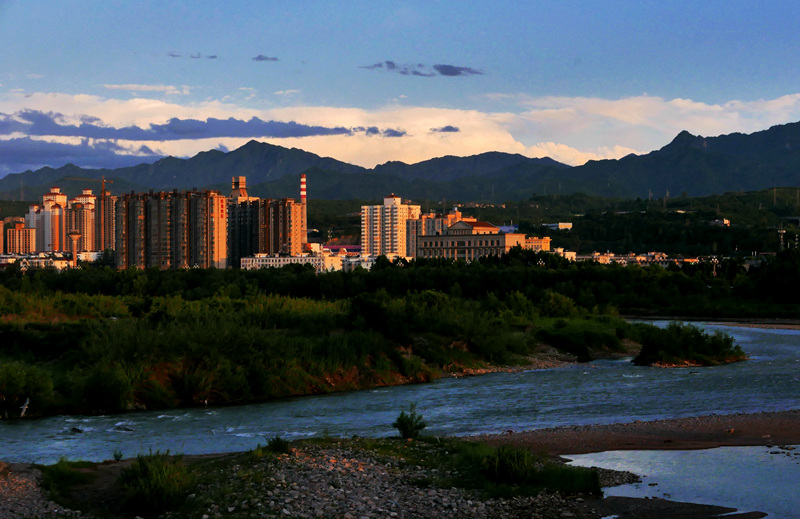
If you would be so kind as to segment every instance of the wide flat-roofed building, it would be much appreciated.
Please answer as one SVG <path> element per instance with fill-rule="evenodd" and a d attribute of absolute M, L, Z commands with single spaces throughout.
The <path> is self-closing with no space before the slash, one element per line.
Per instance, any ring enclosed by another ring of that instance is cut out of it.
<path fill-rule="evenodd" d="M 459 221 L 449 227 L 444 234 L 418 237 L 417 258 L 446 258 L 458 260 L 469 261 L 485 256 L 505 254 L 514 246 L 526 247 L 526 239 L 524 234 L 511 233 L 501 234 L 498 227 L 484 221 Z"/>

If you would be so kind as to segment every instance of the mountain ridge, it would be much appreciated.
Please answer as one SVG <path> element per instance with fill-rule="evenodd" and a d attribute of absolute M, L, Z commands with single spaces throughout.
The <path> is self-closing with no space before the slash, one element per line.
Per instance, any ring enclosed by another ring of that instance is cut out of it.
<path fill-rule="evenodd" d="M 547 157 L 537 158 L 494 151 L 463 157 L 449 155 L 411 164 L 389 160 L 370 169 L 314 154 L 297 148 L 288 148 L 252 140 L 234 151 L 207 150 L 187 159 L 165 157 L 153 163 L 114 169 L 86 169 L 70 164 L 56 169 L 47 167 L 0 178 L 0 198 L 15 199 L 22 187 L 28 197 L 36 196 L 64 177 L 113 178 L 119 187 L 167 190 L 228 186 L 232 176 L 246 176 L 251 189 L 272 197 L 297 196 L 299 174 L 309 173 L 309 197 L 378 199 L 390 192 L 397 192 L 408 198 L 442 199 L 491 202 L 528 198 L 534 194 L 582 193 L 623 198 L 675 196 L 682 194 L 698 196 L 735 191 L 750 191 L 778 186 L 787 187 L 800 185 L 800 121 L 774 126 L 751 134 L 735 133 L 706 138 L 683 130 L 662 148 L 640 155 L 633 154 L 617 159 L 594 160 L 573 168 Z"/>

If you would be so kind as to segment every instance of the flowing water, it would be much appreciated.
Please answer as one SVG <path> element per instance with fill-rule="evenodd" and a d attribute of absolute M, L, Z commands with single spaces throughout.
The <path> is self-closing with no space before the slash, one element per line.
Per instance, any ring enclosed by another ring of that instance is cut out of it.
<path fill-rule="evenodd" d="M 290 439 L 318 436 L 390 436 L 397 432 L 389 426 L 400 411 L 413 402 L 429 424 L 428 434 L 462 435 L 583 424 L 624 422 L 710 414 L 800 409 L 800 331 L 732 327 L 705 325 L 708 330 L 720 329 L 732 335 L 751 357 L 750 361 L 709 368 L 665 369 L 633 366 L 628 360 L 600 361 L 555 369 L 444 379 L 431 383 L 298 398 L 236 407 L 143 412 L 106 416 L 59 416 L 37 419 L 0 421 L 0 461 L 53 463 L 63 456 L 73 459 L 101 460 L 111 458 L 116 449 L 128 457 L 151 449 L 194 454 L 246 450 L 275 435 Z"/>
<path fill-rule="evenodd" d="M 429 424 L 428 434 L 462 435 L 583 424 L 624 422 L 712 414 L 800 409 L 800 331 L 702 325 L 710 331 L 719 329 L 731 334 L 750 356 L 750 361 L 709 368 L 664 369 L 634 366 L 628 360 L 600 361 L 554 369 L 440 380 L 432 383 L 299 398 L 236 407 L 143 412 L 109 416 L 59 416 L 37 419 L 0 421 L 0 461 L 51 463 L 63 456 L 73 459 L 109 460 L 117 450 L 127 457 L 152 450 L 169 450 L 174 453 L 196 454 L 248 450 L 276 435 L 289 439 L 319 436 L 391 436 L 397 432 L 389 426 L 400 411 L 413 402 Z M 800 473 L 795 466 L 793 474 L 800 480 Z"/>

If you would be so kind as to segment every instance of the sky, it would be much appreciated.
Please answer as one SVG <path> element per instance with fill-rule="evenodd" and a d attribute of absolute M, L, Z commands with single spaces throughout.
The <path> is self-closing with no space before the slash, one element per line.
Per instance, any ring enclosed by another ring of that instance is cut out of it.
<path fill-rule="evenodd" d="M 445 155 L 468 156 L 492 150 L 553 159 L 569 164 L 649 152 L 667 145 L 682 129 L 703 136 L 753 132 L 800 120 L 800 2 L 599 0 L 559 0 L 470 2 L 440 1 L 167 1 L 0 0 L 0 176 L 46 166 L 116 167 L 154 161 L 164 156 L 188 157 L 209 149 L 233 150 L 252 139 L 304 150 L 366 167 L 391 161 L 413 163 Z"/>

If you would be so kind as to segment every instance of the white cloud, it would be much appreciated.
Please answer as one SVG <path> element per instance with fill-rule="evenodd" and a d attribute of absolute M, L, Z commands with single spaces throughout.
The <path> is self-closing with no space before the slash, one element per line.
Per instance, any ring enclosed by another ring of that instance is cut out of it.
<path fill-rule="evenodd" d="M 774 125 L 800 120 L 800 93 L 769 100 L 743 101 L 733 100 L 723 104 L 709 104 L 678 98 L 670 100 L 646 95 L 614 100 L 596 98 L 543 97 L 497 94 L 489 96 L 492 100 L 512 103 L 514 110 L 492 112 L 408 106 L 397 103 L 375 110 L 318 106 L 300 106 L 280 108 L 246 108 L 228 99 L 186 103 L 136 96 L 130 99 L 117 99 L 87 95 L 8 92 L 0 95 L 0 113 L 11 114 L 26 109 L 62 113 L 66 124 L 78 124 L 83 116 L 97 117 L 102 124 L 114 127 L 136 126 L 147 128 L 151 124 L 162 124 L 172 118 L 205 120 L 209 118 L 249 120 L 255 116 L 265 121 L 273 120 L 328 127 L 365 128 L 374 127 L 405 132 L 403 137 L 368 136 L 364 131 L 355 134 L 273 139 L 264 139 L 278 145 L 301 148 L 311 152 L 368 167 L 391 160 L 411 163 L 445 155 L 467 156 L 488 151 L 519 153 L 534 157 L 549 156 L 566 164 L 577 165 L 590 160 L 622 157 L 630 153 L 645 153 L 664 146 L 684 129 L 696 134 L 711 136 L 735 132 L 751 133 Z M 141 142 L 119 142 L 120 146 L 135 148 L 143 144 L 163 154 L 187 156 L 222 145 L 234 150 L 249 139 L 216 137 L 212 139 Z M 162 93 L 179 88 L 167 85 L 105 85 L 110 90 Z M 431 132 L 430 128 L 442 128 L 446 126 L 458 128 L 457 132 Z M 252 87 L 240 87 L 242 92 L 253 92 Z M 295 91 L 285 90 L 274 94 L 286 95 Z"/>
<path fill-rule="evenodd" d="M 275 95 L 291 95 L 300 93 L 300 90 L 294 89 L 290 89 L 286 90 L 283 90 L 274 92 Z"/>
<path fill-rule="evenodd" d="M 566 145 L 552 142 L 541 142 L 526 148 L 525 155 L 533 157 L 549 157 L 562 163 L 574 165 L 583 164 L 590 160 L 618 159 L 633 153 L 640 153 L 636 150 L 622 146 L 606 147 L 602 147 L 591 150 L 579 150 Z"/>
<path fill-rule="evenodd" d="M 670 100 L 646 95 L 615 100 L 588 98 L 510 96 L 494 95 L 493 100 L 513 100 L 524 109 L 517 124 L 515 135 L 524 141 L 549 141 L 563 143 L 580 150 L 612 149 L 616 146 L 647 152 L 662 147 L 683 130 L 699 135 L 714 136 L 736 132 L 750 133 L 768 128 L 774 125 L 800 120 L 800 94 L 791 94 L 773 100 L 733 101 L 723 104 L 707 104 L 679 98 Z"/>

